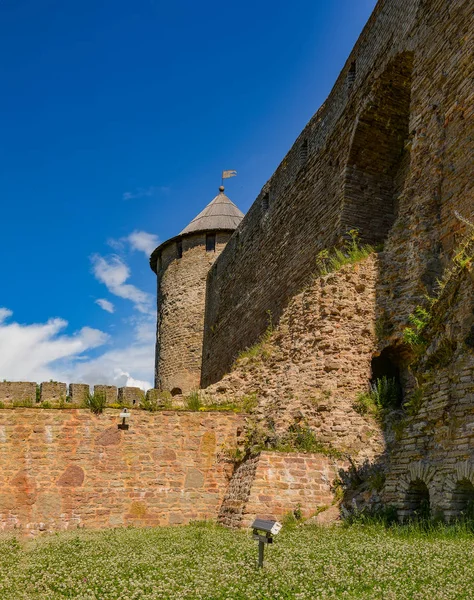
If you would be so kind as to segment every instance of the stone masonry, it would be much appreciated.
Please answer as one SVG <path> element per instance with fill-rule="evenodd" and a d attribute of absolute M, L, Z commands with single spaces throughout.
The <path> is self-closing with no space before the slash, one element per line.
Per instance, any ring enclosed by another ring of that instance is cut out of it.
<path fill-rule="evenodd" d="M 209 269 L 224 248 L 230 236 L 229 231 L 216 234 L 215 250 L 211 252 L 206 251 L 206 234 L 202 233 L 184 237 L 181 242 L 182 257 L 178 257 L 177 242 L 172 241 L 164 247 L 157 261 L 156 269 L 158 282 L 157 362 L 156 387 L 176 394 L 187 393 L 199 387 L 202 357 L 202 343 L 204 327 L 204 315 L 206 296 L 206 280 Z"/>
<path fill-rule="evenodd" d="M 471 0 L 380 0 L 325 103 L 313 117 L 265 186 L 209 273 L 202 373 L 202 386 L 218 381 L 230 368 L 239 352 L 255 343 L 268 326 L 268 310 L 277 322 L 290 299 L 303 287 L 314 268 L 318 252 L 337 243 L 351 227 L 358 228 L 364 240 L 377 244 L 385 242 L 386 257 L 378 292 L 380 305 L 385 304 L 398 335 L 414 306 L 435 283 L 450 257 L 462 226 L 453 214 L 455 209 L 469 217 L 473 210 L 472 143 L 473 113 L 473 13 Z"/>
<path fill-rule="evenodd" d="M 336 273 L 317 278 L 292 299 L 282 316 L 278 325 L 263 343 L 237 360 L 232 371 L 220 381 L 204 390 L 203 397 L 225 404 L 233 399 L 255 395 L 258 404 L 253 417 L 268 424 L 279 433 L 286 431 L 290 425 L 303 419 L 308 423 L 321 441 L 343 452 L 348 452 L 358 461 L 371 460 L 385 450 L 385 442 L 379 426 L 372 420 L 357 413 L 352 406 L 358 393 L 367 391 L 371 373 L 371 358 L 377 353 L 378 343 L 375 328 L 377 309 L 375 291 L 379 264 L 378 260 L 372 256 L 360 263 L 346 266 Z"/>
<path fill-rule="evenodd" d="M 88 410 L 66 409 L 15 408 L 0 410 L 0 530 L 20 529 L 24 533 L 33 535 L 41 531 L 55 531 L 80 527 L 95 528 L 130 525 L 145 526 L 187 523 L 191 520 L 216 519 L 232 472 L 231 464 L 219 458 L 223 448 L 236 446 L 238 430 L 242 428 L 243 416 L 226 413 L 196 413 L 167 411 L 153 414 L 142 411 L 132 411 L 129 431 L 118 430 L 119 410 L 109 409 L 102 415 L 93 415 Z"/>
<path fill-rule="evenodd" d="M 255 518 L 280 519 L 290 512 L 300 511 L 303 518 L 311 517 L 318 511 L 334 503 L 334 482 L 338 476 L 339 469 L 347 467 L 346 463 L 315 454 L 262 452 L 259 456 L 250 459 L 241 464 L 235 472 L 219 513 L 218 521 L 229 527 L 249 527 Z"/>

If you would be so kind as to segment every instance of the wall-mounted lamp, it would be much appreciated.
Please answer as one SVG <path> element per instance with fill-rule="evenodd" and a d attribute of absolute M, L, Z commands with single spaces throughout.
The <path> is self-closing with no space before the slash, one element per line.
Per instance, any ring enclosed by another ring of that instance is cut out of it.
<path fill-rule="evenodd" d="M 128 408 L 124 408 L 120 415 L 119 415 L 122 420 L 122 423 L 118 424 L 118 429 L 127 430 L 129 429 L 129 424 L 125 421 L 130 418 L 130 414 L 127 409 Z"/>
<path fill-rule="evenodd" d="M 253 530 L 253 538 L 259 542 L 259 554 L 258 567 L 263 568 L 264 552 L 265 544 L 273 543 L 273 536 L 278 534 L 283 526 L 280 523 L 276 521 L 260 519 L 256 519 L 251 526 Z"/>

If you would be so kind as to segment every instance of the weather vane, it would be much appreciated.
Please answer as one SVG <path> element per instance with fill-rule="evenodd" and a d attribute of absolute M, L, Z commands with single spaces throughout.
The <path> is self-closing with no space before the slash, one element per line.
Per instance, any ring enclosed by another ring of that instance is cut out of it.
<path fill-rule="evenodd" d="M 221 184 L 223 187 L 224 181 L 224 179 L 230 178 L 235 176 L 237 175 L 237 171 L 235 170 L 225 170 L 223 171 L 222 172 Z"/>

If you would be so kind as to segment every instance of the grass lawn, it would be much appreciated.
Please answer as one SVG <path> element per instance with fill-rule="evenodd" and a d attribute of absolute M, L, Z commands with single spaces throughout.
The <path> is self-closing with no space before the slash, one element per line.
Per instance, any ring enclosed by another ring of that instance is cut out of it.
<path fill-rule="evenodd" d="M 309 526 L 289 528 L 278 536 L 274 545 L 266 547 L 265 566 L 261 571 L 256 570 L 257 545 L 248 531 L 232 531 L 213 525 L 197 523 L 186 527 L 146 529 L 123 529 L 89 532 L 69 532 L 43 537 L 35 541 L 26 541 L 10 536 L 0 537 L 0 600 L 38 599 L 51 600 L 67 598 L 90 600 L 189 599 L 222 600 L 351 598 L 356 599 L 453 599 L 474 597 L 474 536 L 463 529 L 442 528 L 423 533 L 415 528 L 394 528 L 388 530 L 379 525 L 356 525 L 325 529 Z"/>

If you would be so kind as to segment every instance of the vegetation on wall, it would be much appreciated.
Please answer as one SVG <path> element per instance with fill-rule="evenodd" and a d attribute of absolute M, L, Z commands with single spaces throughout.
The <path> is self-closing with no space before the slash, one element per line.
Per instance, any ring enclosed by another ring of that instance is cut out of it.
<path fill-rule="evenodd" d="M 246 435 L 243 448 L 235 458 L 240 460 L 247 456 L 253 456 L 258 454 L 263 451 L 288 452 L 300 452 L 321 454 L 335 458 L 345 458 L 344 453 L 319 440 L 316 434 L 309 426 L 305 420 L 301 420 L 290 425 L 286 431 L 277 433 L 271 421 L 264 422 L 253 419 L 249 419 L 247 426 Z"/>
<path fill-rule="evenodd" d="M 368 392 L 360 393 L 357 397 L 353 405 L 355 411 L 362 415 L 372 414 L 377 417 L 382 417 L 385 412 L 399 408 L 401 403 L 402 392 L 398 381 L 394 378 L 389 378 L 384 376 L 371 384 Z"/>
<path fill-rule="evenodd" d="M 100 391 L 96 391 L 93 393 L 88 393 L 84 400 L 84 407 L 89 408 L 93 414 L 101 414 L 107 405 L 107 399 L 105 393 Z"/>
<path fill-rule="evenodd" d="M 413 350 L 415 357 L 419 358 L 424 354 L 429 342 L 428 336 L 429 330 L 433 330 L 443 320 L 444 312 L 441 305 L 447 300 L 454 284 L 458 283 L 463 272 L 472 268 L 474 261 L 474 224 L 457 213 L 457 217 L 467 225 L 467 232 L 455 252 L 450 264 L 446 269 L 441 279 L 437 280 L 437 287 L 434 296 L 426 295 L 424 305 L 418 305 L 409 316 L 410 325 L 405 328 L 403 334 L 404 340 Z M 447 365 L 447 359 L 454 353 L 453 344 L 450 340 L 446 340 L 445 344 L 439 356 L 443 363 Z"/>
<path fill-rule="evenodd" d="M 370 245 L 361 245 L 359 231 L 356 229 L 352 229 L 347 232 L 346 239 L 342 248 L 333 247 L 331 250 L 325 249 L 319 252 L 316 259 L 317 272 L 316 276 L 327 275 L 338 270 L 342 267 L 348 264 L 354 264 L 363 260 L 376 250 Z"/>

